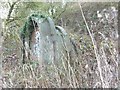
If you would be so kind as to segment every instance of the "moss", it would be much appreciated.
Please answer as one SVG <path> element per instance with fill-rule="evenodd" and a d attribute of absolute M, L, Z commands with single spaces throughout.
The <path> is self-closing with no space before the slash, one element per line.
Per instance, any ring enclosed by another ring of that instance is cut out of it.
<path fill-rule="evenodd" d="M 31 36 L 33 31 L 34 31 L 34 27 L 33 22 L 37 22 L 33 20 L 36 18 L 41 19 L 46 19 L 48 16 L 44 14 L 39 14 L 35 13 L 31 15 L 30 15 L 26 21 L 23 27 L 21 28 L 20 33 L 21 38 L 30 37 Z"/>

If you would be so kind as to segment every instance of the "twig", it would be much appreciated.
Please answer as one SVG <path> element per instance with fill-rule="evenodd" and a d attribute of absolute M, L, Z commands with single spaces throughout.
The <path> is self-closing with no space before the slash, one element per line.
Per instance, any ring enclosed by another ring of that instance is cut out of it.
<path fill-rule="evenodd" d="M 100 60 L 97 47 L 95 40 L 90 30 L 85 17 L 83 12 L 81 4 L 79 3 L 80 10 L 84 21 L 87 29 L 92 41 L 94 48 L 95 55 L 97 60 L 98 68 L 100 75 L 100 77 L 102 84 L 103 89 L 105 85 L 104 84 L 103 76 L 102 75 L 102 71 L 100 63 Z"/>
<path fill-rule="evenodd" d="M 12 5 L 8 2 L 8 3 L 10 7 L 8 15 L 6 21 L 10 21 L 9 20 L 13 11 L 14 7 L 20 0 L 16 0 L 18 1 L 13 2 Z"/>
<path fill-rule="evenodd" d="M 61 12 L 60 13 L 60 14 L 56 16 L 55 20 L 59 20 L 57 19 L 66 11 L 67 5 L 66 3 L 64 10 Z"/>

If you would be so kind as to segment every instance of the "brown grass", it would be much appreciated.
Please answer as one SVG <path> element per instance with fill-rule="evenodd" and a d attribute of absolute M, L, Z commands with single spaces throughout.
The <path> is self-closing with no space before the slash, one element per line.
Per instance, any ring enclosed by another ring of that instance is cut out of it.
<path fill-rule="evenodd" d="M 118 48 L 117 41 L 118 37 L 117 20 L 115 15 L 116 13 L 111 9 L 107 9 L 107 10 L 110 15 L 108 20 L 105 16 L 102 18 L 97 18 L 96 22 L 91 20 L 91 22 L 90 22 L 88 17 L 87 16 L 87 21 L 81 6 L 79 3 L 79 10 L 81 11 L 83 20 L 87 29 L 88 35 L 84 34 L 80 35 L 82 38 L 82 43 L 78 41 L 81 40 L 81 39 L 78 35 L 78 34 L 74 33 L 69 37 L 73 37 L 75 41 L 78 53 L 77 57 L 74 51 L 72 60 L 68 52 L 66 56 L 63 52 L 61 57 L 62 61 L 56 65 L 53 63 L 48 65 L 44 64 L 43 64 L 42 68 L 39 62 L 32 61 L 25 64 L 22 64 L 22 60 L 20 52 L 17 54 L 16 52 L 16 56 L 12 55 L 11 59 L 7 57 L 9 57 L 10 56 L 5 56 L 3 62 L 3 75 L 2 79 L 3 87 L 6 88 L 16 88 L 20 87 L 29 88 L 39 88 L 37 87 L 44 88 L 56 88 L 54 87 L 61 88 L 79 88 L 77 87 L 84 88 L 95 88 L 99 87 L 106 88 L 117 88 L 118 86 L 118 79 L 119 81 L 118 74 Z M 101 11 L 100 14 L 105 15 L 105 11 Z M 111 12 L 112 13 L 113 11 L 114 15 L 112 16 Z M 85 43 L 89 43 L 86 46 Z M 112 18 L 113 16 L 113 19 L 109 19 Z M 97 23 L 97 25 L 94 24 Z M 107 28 L 104 27 L 106 26 Z"/>

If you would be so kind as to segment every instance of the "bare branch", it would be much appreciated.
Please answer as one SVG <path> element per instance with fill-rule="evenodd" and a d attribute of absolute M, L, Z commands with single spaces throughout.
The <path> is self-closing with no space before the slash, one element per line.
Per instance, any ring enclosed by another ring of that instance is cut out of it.
<path fill-rule="evenodd" d="M 16 0 L 18 1 L 12 3 L 12 6 L 9 2 L 10 7 L 9 12 L 7 17 L 7 21 L 9 21 L 10 18 L 12 13 L 15 6 L 20 0 Z"/>
<path fill-rule="evenodd" d="M 56 20 L 66 11 L 67 5 L 66 3 L 64 10 L 54 19 Z"/>

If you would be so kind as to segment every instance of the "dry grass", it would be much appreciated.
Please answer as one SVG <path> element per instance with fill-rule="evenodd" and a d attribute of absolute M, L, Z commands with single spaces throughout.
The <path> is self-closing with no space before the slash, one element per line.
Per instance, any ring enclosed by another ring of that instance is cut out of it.
<path fill-rule="evenodd" d="M 84 11 L 83 11 L 81 6 L 79 3 L 81 13 L 86 26 L 88 31 L 88 35 L 86 35 L 86 34 L 81 37 L 85 38 L 83 37 L 87 38 L 82 40 L 86 43 L 90 41 L 90 45 L 89 47 L 84 45 L 83 43 L 76 40 L 75 41 L 78 53 L 77 57 L 74 51 L 72 60 L 68 52 L 66 56 L 63 52 L 63 56 L 60 58 L 62 59 L 61 63 L 60 63 L 56 65 L 53 63 L 49 65 L 45 65 L 45 64 L 41 67 L 39 63 L 34 61 L 29 63 L 23 64 L 21 62 L 20 54 L 15 55 L 11 55 L 11 59 L 7 59 L 6 62 L 3 62 L 3 76 L 2 80 L 4 89 L 5 88 L 14 88 L 18 87 L 33 88 L 39 88 L 37 87 L 44 88 L 56 88 L 54 87 L 61 88 L 66 88 L 64 87 L 71 88 L 79 88 L 77 87 L 84 88 L 95 88 L 99 87 L 106 88 L 117 88 L 119 78 L 118 77 L 118 50 L 117 41 L 118 37 L 117 20 L 117 16 L 114 15 L 118 14 L 112 9 L 106 9 L 109 14 L 107 19 L 107 17 L 104 11 L 99 12 L 104 17 L 102 18 L 98 18 L 97 21 L 92 21 L 88 23 L 89 18 L 88 17 L 86 21 L 86 17 L 84 15 Z M 75 34 L 71 34 L 74 36 L 75 38 Z M 95 22 L 96 23 L 98 24 L 96 26 Z M 79 37 L 76 38 L 79 39 Z M 9 58 L 7 57 L 6 57 L 4 58 Z"/>

